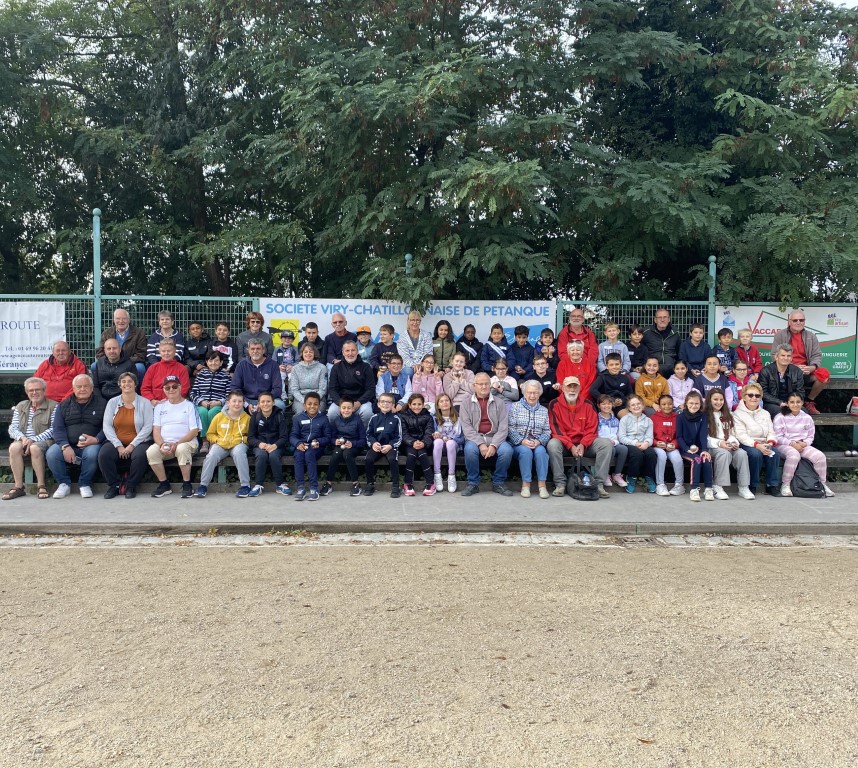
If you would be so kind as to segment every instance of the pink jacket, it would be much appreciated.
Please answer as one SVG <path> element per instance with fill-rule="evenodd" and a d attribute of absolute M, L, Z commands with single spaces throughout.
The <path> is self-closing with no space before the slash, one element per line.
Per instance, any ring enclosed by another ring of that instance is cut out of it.
<path fill-rule="evenodd" d="M 412 378 L 412 394 L 417 393 L 423 395 L 425 403 L 434 403 L 438 395 L 444 393 L 443 379 L 437 377 L 433 374 L 425 375 L 419 375 L 415 374 Z"/>
<path fill-rule="evenodd" d="M 815 432 L 815 427 L 812 417 L 801 410 L 797 416 L 778 414 L 774 419 L 774 430 L 777 437 L 777 446 L 788 445 L 792 442 L 797 441 L 805 442 L 809 445 L 813 443 Z"/>

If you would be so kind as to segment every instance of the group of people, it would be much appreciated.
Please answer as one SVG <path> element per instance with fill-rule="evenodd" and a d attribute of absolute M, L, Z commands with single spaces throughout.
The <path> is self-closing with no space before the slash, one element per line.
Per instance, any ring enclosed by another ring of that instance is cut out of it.
<path fill-rule="evenodd" d="M 723 499 L 734 467 L 740 497 L 753 498 L 764 467 L 767 493 L 790 496 L 789 482 L 801 456 L 811 460 L 827 493 L 825 455 L 814 448 L 813 399 L 825 385 L 818 339 L 804 327 L 803 312 L 789 314 L 789 327 L 776 335 L 771 363 L 765 366 L 746 329 L 733 346 L 731 329 L 721 329 L 714 349 L 705 342 L 705 328 L 693 324 L 685 340 L 673 329 L 667 309 L 659 309 L 650 328 L 631 327 L 625 344 L 618 324 L 607 323 L 601 343 L 584 323 L 584 311 L 574 308 L 559 335 L 546 327 L 532 345 L 528 326 L 515 327 L 511 344 L 498 323 L 483 344 L 469 324 L 457 340 L 449 321 L 439 320 L 431 334 L 422 330 L 420 313 L 409 313 L 406 332 L 396 341 L 393 326 L 381 325 L 375 343 L 368 325 L 351 332 L 341 312 L 332 316 L 332 331 L 322 339 L 315 323 L 307 323 L 297 345 L 293 330 L 281 330 L 276 348 L 259 312 L 248 312 L 245 330 L 233 340 L 228 323 L 218 323 L 211 338 L 198 321 L 189 324 L 186 335 L 175 329 L 171 312 L 159 312 L 158 327 L 150 336 L 132 324 L 127 310 L 117 309 L 88 369 L 61 340 L 25 386 L 26 399 L 13 409 L 10 456 L 15 485 L 2 499 L 24 496 L 24 460 L 32 461 L 39 498 L 47 498 L 46 465 L 58 483 L 54 499 L 71 493 L 70 466 L 80 464 L 80 496 L 90 498 L 97 468 L 108 484 L 105 498 L 134 497 L 148 466 L 159 481 L 153 497 L 173 493 L 163 462 L 175 458 L 182 475 L 182 497 L 205 497 L 219 462 L 231 455 L 239 476 L 238 497 L 260 496 L 269 470 L 278 494 L 294 494 L 284 477 L 282 458 L 293 453 L 296 500 L 314 500 L 331 493 L 338 468 L 343 463 L 354 495 L 375 493 L 376 464 L 383 458 L 390 470 L 392 496 L 416 494 L 414 478 L 419 463 L 425 482 L 423 496 L 443 490 L 445 457 L 447 491 L 457 491 L 456 458 L 462 452 L 466 471 L 465 497 L 480 493 L 480 464 L 491 463 L 492 491 L 510 497 L 506 479 L 513 457 L 519 465 L 522 497 L 564 495 L 567 483 L 565 457 L 587 460 L 600 498 L 612 484 L 634 493 L 641 479 L 649 492 L 664 496 L 684 494 L 687 477 L 692 501 Z M 196 490 L 191 483 L 192 461 L 198 451 L 206 456 Z M 323 479 L 319 458 L 332 453 Z M 665 475 L 669 461 L 675 480 L 669 490 Z M 399 453 L 407 455 L 400 487 Z M 248 457 L 254 455 L 253 483 Z"/>

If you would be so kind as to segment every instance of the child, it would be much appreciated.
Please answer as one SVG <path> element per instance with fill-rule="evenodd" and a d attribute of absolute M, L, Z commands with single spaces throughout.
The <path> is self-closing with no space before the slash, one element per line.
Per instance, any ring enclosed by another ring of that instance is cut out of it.
<path fill-rule="evenodd" d="M 382 455 L 387 460 L 391 475 L 391 498 L 400 498 L 398 449 L 402 441 L 402 429 L 400 419 L 393 411 L 395 403 L 394 395 L 386 393 L 378 397 L 379 413 L 373 415 L 367 426 L 367 442 L 369 446 L 365 460 L 365 468 L 367 483 L 364 496 L 372 496 L 375 492 L 375 463 Z"/>
<path fill-rule="evenodd" d="M 544 328 L 541 332 L 539 342 L 536 351 L 548 360 L 550 369 L 556 369 L 560 362 L 559 353 L 555 341 L 555 335 L 552 329 L 548 328 Z"/>
<path fill-rule="evenodd" d="M 318 473 L 317 461 L 330 441 L 330 424 L 326 415 L 320 412 L 320 395 L 315 392 L 309 392 L 304 397 L 304 410 L 295 416 L 290 434 L 290 443 L 294 449 L 294 466 L 296 481 L 295 501 L 307 500 L 314 501 L 319 499 Z M 310 492 L 308 496 L 305 487 L 305 472 L 309 476 Z"/>
<path fill-rule="evenodd" d="M 688 338 L 683 341 L 680 345 L 679 352 L 679 358 L 686 361 L 693 377 L 699 375 L 703 368 L 706 358 L 711 354 L 712 350 L 708 343 L 704 340 L 705 332 L 705 327 L 701 324 L 695 324 L 691 326 Z"/>
<path fill-rule="evenodd" d="M 435 403 L 437 396 L 443 392 L 443 370 L 437 369 L 437 363 L 434 354 L 426 354 L 413 375 L 411 385 L 412 393 L 421 394 L 424 399 L 425 406 L 432 416 L 435 412 Z"/>
<path fill-rule="evenodd" d="M 659 373 L 660 364 L 658 358 L 652 356 L 647 358 L 643 370 L 635 384 L 635 392 L 643 401 L 646 414 L 650 415 L 655 412 L 660 397 L 664 394 L 669 394 L 669 388 L 667 380 Z"/>
<path fill-rule="evenodd" d="M 255 497 L 261 495 L 264 489 L 263 485 L 267 469 L 270 464 L 272 477 L 275 483 L 277 493 L 283 495 L 291 495 L 292 491 L 288 484 L 283 481 L 282 457 L 289 440 L 288 422 L 284 411 L 274 407 L 274 398 L 272 393 L 264 392 L 259 394 L 257 410 L 250 419 L 248 445 L 253 451 L 255 459 L 255 483 L 248 496 Z"/>
<path fill-rule="evenodd" d="M 514 329 L 515 343 L 509 347 L 506 358 L 511 377 L 518 382 L 530 376 L 533 371 L 533 364 L 536 351 L 528 342 L 529 334 L 529 327 L 520 324 Z"/>
<path fill-rule="evenodd" d="M 402 427 L 402 439 L 406 449 L 406 461 L 403 491 L 406 496 L 414 496 L 413 479 L 415 463 L 419 460 L 425 481 L 423 496 L 432 496 L 437 492 L 432 473 L 432 459 L 429 454 L 428 446 L 434 444 L 432 435 L 435 427 L 433 418 L 424 407 L 424 400 L 421 394 L 412 393 L 408 398 L 407 409 L 400 414 L 400 419 Z"/>
<path fill-rule="evenodd" d="M 305 335 L 303 339 L 299 342 L 297 351 L 299 358 L 303 346 L 309 343 L 313 345 L 318 353 L 315 359 L 320 360 L 324 360 L 324 341 L 319 336 L 318 325 L 312 321 L 306 323 L 303 330 Z"/>
<path fill-rule="evenodd" d="M 457 454 L 464 444 L 464 438 L 456 410 L 454 409 L 452 400 L 448 394 L 444 393 L 439 395 L 436 401 L 435 419 L 436 427 L 432 435 L 433 443 L 434 479 L 436 491 L 440 492 L 443 488 L 443 479 L 441 471 L 441 462 L 445 452 L 447 456 L 448 474 L 447 491 L 453 494 L 457 489 L 455 473 Z"/>
<path fill-rule="evenodd" d="M 728 406 L 733 410 L 732 390 L 730 386 L 727 378 L 724 374 L 719 372 L 720 360 L 715 353 L 711 353 L 705 362 L 703 371 L 694 380 L 694 389 L 700 393 L 701 397 L 705 397 L 709 391 L 716 388 L 721 390 L 725 395 Z"/>
<path fill-rule="evenodd" d="M 613 443 L 612 462 L 614 466 L 614 475 L 607 473 L 603 484 L 608 487 L 615 483 L 620 487 L 626 487 L 627 483 L 622 475 L 628 455 L 628 447 L 620 442 L 618 437 L 620 420 L 614 413 L 614 399 L 609 395 L 603 394 L 598 397 L 597 405 L 598 409 L 598 437 L 608 439 Z"/>
<path fill-rule="evenodd" d="M 749 374 L 749 367 L 747 363 L 738 358 L 734 364 L 733 371 L 727 378 L 732 395 L 732 403 L 731 410 L 735 410 L 741 401 L 742 391 L 745 385 L 754 379 Z"/>
<path fill-rule="evenodd" d="M 211 342 L 210 350 L 217 351 L 221 354 L 223 361 L 223 368 L 231 375 L 237 365 L 239 358 L 237 345 L 235 341 L 230 338 L 231 329 L 228 323 L 224 321 L 219 321 L 215 328 L 215 337 Z"/>
<path fill-rule="evenodd" d="M 701 501 L 699 486 L 701 479 L 704 485 L 704 498 L 708 501 L 714 501 L 711 455 L 708 451 L 708 424 L 702 409 L 702 399 L 699 391 L 693 390 L 686 397 L 683 410 L 677 417 L 677 440 L 682 457 L 690 465 L 691 502 Z"/>
<path fill-rule="evenodd" d="M 476 339 L 475 332 L 475 327 L 471 324 L 467 324 L 463 330 L 463 334 L 456 343 L 456 349 L 465 355 L 466 363 L 466 368 L 476 374 L 481 371 L 481 354 L 484 345 Z"/>
<path fill-rule="evenodd" d="M 206 368 L 200 370 L 195 379 L 189 398 L 197 408 L 201 423 L 201 434 L 206 435 L 209 427 L 215 415 L 221 411 L 231 387 L 231 380 L 229 374 L 223 368 L 223 358 L 220 352 L 215 350 L 210 350 L 206 355 Z M 204 439 L 199 453 L 207 454 L 210 446 L 208 440 Z"/>
<path fill-rule="evenodd" d="M 200 371 L 205 367 L 205 357 L 210 348 L 211 342 L 210 336 L 204 332 L 204 328 L 201 322 L 197 320 L 192 320 L 188 326 L 188 334 L 185 340 L 185 352 L 184 361 L 187 367 L 189 376 L 192 379 Z"/>
<path fill-rule="evenodd" d="M 660 496 L 680 495 L 685 492 L 683 481 L 683 460 L 676 443 L 676 415 L 674 411 L 674 401 L 671 395 L 665 393 L 659 400 L 659 411 L 652 415 L 654 447 L 657 456 L 656 475 L 656 494 Z M 668 491 L 665 481 L 665 475 L 666 463 L 669 458 L 674 472 L 674 487 Z"/>
<path fill-rule="evenodd" d="M 288 392 L 288 378 L 294 365 L 298 362 L 298 356 L 296 348 L 293 346 L 295 335 L 293 331 L 287 329 L 280 332 L 280 347 L 276 348 L 274 352 L 273 359 L 277 365 L 279 370 L 281 379 L 283 392 Z"/>
<path fill-rule="evenodd" d="M 630 374 L 635 381 L 642 371 L 646 361 L 647 349 L 642 344 L 644 332 L 640 325 L 634 325 L 629 328 L 629 340 L 628 349 L 630 354 L 631 368 Z"/>
<path fill-rule="evenodd" d="M 444 392 L 450 397 L 457 412 L 460 404 L 474 393 L 473 385 L 474 373 L 466 367 L 468 361 L 464 352 L 458 352 L 453 355 L 451 371 L 444 375 L 443 382 Z"/>
<path fill-rule="evenodd" d="M 227 456 L 232 456 L 239 476 L 240 487 L 235 494 L 237 498 L 247 498 L 250 494 L 250 477 L 247 456 L 247 445 L 250 417 L 244 410 L 244 397 L 240 391 L 234 390 L 229 393 L 224 410 L 215 415 L 206 433 L 206 438 L 210 444 L 210 449 L 204 462 L 201 474 L 200 484 L 194 494 L 196 498 L 204 498 L 207 493 L 207 487 L 219 462 Z"/>
<path fill-rule="evenodd" d="M 330 425 L 334 448 L 327 471 L 326 481 L 319 492 L 326 497 L 333 491 L 332 485 L 340 460 L 345 462 L 347 470 L 352 486 L 349 496 L 353 497 L 360 496 L 362 492 L 359 480 L 358 470 L 355 458 L 358 452 L 366 446 L 366 432 L 361 418 L 355 411 L 355 403 L 350 397 L 345 397 L 340 400 L 339 414 L 331 420 Z"/>
<path fill-rule="evenodd" d="M 371 336 L 371 330 L 369 326 L 365 325 L 360 325 L 356 330 L 358 354 L 362 361 L 369 363 L 375 345 L 372 341 Z"/>
<path fill-rule="evenodd" d="M 456 345 L 452 327 L 448 320 L 439 320 L 435 327 L 433 337 L 433 356 L 436 368 L 442 375 L 450 369 L 452 356 L 456 351 Z"/>
<path fill-rule="evenodd" d="M 759 350 L 752 343 L 753 334 L 751 330 L 747 328 L 743 328 L 738 333 L 739 344 L 735 349 L 737 357 L 736 363 L 740 360 L 746 364 L 748 368 L 750 381 L 757 381 L 758 376 L 763 367 L 762 360 Z M 735 370 L 735 361 L 734 363 L 734 372 Z"/>
<path fill-rule="evenodd" d="M 502 324 L 495 323 L 491 328 L 489 339 L 482 348 L 481 357 L 481 371 L 488 373 L 491 377 L 494 367 L 495 361 L 499 359 L 506 361 L 506 357 L 509 350 L 509 345 L 506 339 Z"/>
<path fill-rule="evenodd" d="M 388 369 L 390 358 L 399 355 L 396 342 L 394 341 L 395 331 L 392 325 L 385 324 L 379 327 L 379 340 L 374 346 L 370 358 L 369 363 L 379 376 L 386 372 Z"/>
<path fill-rule="evenodd" d="M 626 415 L 626 402 L 628 397 L 632 392 L 632 384 L 627 374 L 621 371 L 622 361 L 621 353 L 612 352 L 607 354 L 605 361 L 606 369 L 598 375 L 589 390 L 591 399 L 595 402 L 599 402 L 601 395 L 608 395 L 612 400 L 615 414 L 620 418 Z"/>
<path fill-rule="evenodd" d="M 396 353 L 388 359 L 388 369 L 378 377 L 376 388 L 376 398 L 385 393 L 393 394 L 397 402 L 394 407 L 394 412 L 399 413 L 405 408 L 408 396 L 412 393 L 412 386 L 410 378 L 403 372 L 404 364 L 403 358 Z"/>
<path fill-rule="evenodd" d="M 626 475 L 626 492 L 631 493 L 635 492 L 637 480 L 642 466 L 649 493 L 655 493 L 657 486 L 654 477 L 657 458 L 652 446 L 653 438 L 653 424 L 650 418 L 644 414 L 644 404 L 642 398 L 637 395 L 631 395 L 627 402 L 629 413 L 620 420 L 618 438 L 623 445 L 627 446 L 628 454 L 628 467 Z"/>
<path fill-rule="evenodd" d="M 542 356 L 537 355 L 534 360 L 533 366 L 534 370 L 526 381 L 534 380 L 540 383 L 543 389 L 539 399 L 540 404 L 547 408 L 548 404 L 559 395 L 560 386 L 556 378 L 556 373 L 554 369 L 550 367 L 549 360 Z M 521 382 L 520 387 L 525 383 Z"/>
<path fill-rule="evenodd" d="M 735 432 L 733 417 L 726 403 L 724 395 L 720 390 L 714 389 L 706 396 L 704 404 L 708 427 L 708 448 L 712 456 L 714 481 L 713 489 L 716 499 L 724 500 L 728 498 L 724 487 L 730 484 L 730 465 L 736 469 L 739 497 L 751 500 L 756 496 L 749 490 L 750 476 L 748 455 L 741 447 Z"/>
<path fill-rule="evenodd" d="M 503 399 L 506 403 L 508 408 L 519 399 L 520 394 L 517 381 L 512 376 L 508 375 L 508 367 L 505 359 L 501 358 L 497 358 L 494 363 L 493 368 L 493 374 L 491 378 L 491 393 Z"/>
<path fill-rule="evenodd" d="M 720 344 L 713 350 L 719 360 L 720 365 L 719 369 L 722 374 L 728 376 L 732 373 L 735 363 L 738 357 L 736 349 L 731 346 L 733 338 L 733 334 L 731 330 L 725 327 L 719 330 L 717 335 Z"/>
<path fill-rule="evenodd" d="M 827 485 L 827 460 L 824 453 L 812 445 L 815 435 L 815 425 L 812 417 L 803 410 L 804 400 L 800 394 L 794 393 L 787 397 L 787 406 L 782 413 L 775 416 L 773 426 L 777 439 L 776 451 L 784 458 L 780 495 L 788 497 L 793 496 L 791 489 L 791 482 L 799 462 L 802 457 L 811 463 L 823 488 L 826 497 L 834 497 L 834 493 Z"/>
<path fill-rule="evenodd" d="M 677 411 L 681 411 L 684 407 L 685 396 L 693 389 L 693 382 L 688 376 L 689 365 L 681 359 L 675 363 L 673 373 L 668 380 L 669 392 L 673 399 L 674 404 Z"/>
<path fill-rule="evenodd" d="M 627 374 L 631 371 L 631 359 L 628 348 L 623 342 L 619 341 L 620 328 L 618 324 L 612 322 L 604 325 L 604 332 L 607 339 L 598 346 L 597 370 L 601 373 L 607 369 L 606 360 L 609 354 L 615 353 L 620 355 L 622 373 Z"/>

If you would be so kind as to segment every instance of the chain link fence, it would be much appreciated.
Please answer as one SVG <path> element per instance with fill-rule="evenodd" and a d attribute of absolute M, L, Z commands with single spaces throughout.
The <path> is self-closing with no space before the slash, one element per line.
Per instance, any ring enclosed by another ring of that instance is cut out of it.
<path fill-rule="evenodd" d="M 573 308 L 582 308 L 585 316 L 585 322 L 594 332 L 598 341 L 604 340 L 604 326 L 611 321 L 620 325 L 622 340 L 627 340 L 629 328 L 637 324 L 644 329 L 652 325 L 656 309 L 664 308 L 669 311 L 673 328 L 683 339 L 687 335 L 691 325 L 699 323 L 709 330 L 710 312 L 709 303 L 704 301 L 692 302 L 620 302 L 563 302 L 558 305 L 557 325 L 559 329 L 567 324 L 569 314 Z"/>

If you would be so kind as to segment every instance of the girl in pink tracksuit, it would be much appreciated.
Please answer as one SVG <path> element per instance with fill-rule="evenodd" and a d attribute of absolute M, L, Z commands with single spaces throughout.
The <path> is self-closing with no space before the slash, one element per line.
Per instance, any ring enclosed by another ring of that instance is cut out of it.
<path fill-rule="evenodd" d="M 812 446 L 815 434 L 815 427 L 812 417 L 802 410 L 803 398 L 797 394 L 791 394 L 787 400 L 788 413 L 775 415 L 773 425 L 777 440 L 776 450 L 784 459 L 781 493 L 782 496 L 792 496 L 790 485 L 800 459 L 805 458 L 811 462 L 824 488 L 826 496 L 835 496 L 826 483 L 827 465 L 825 454 Z"/>

